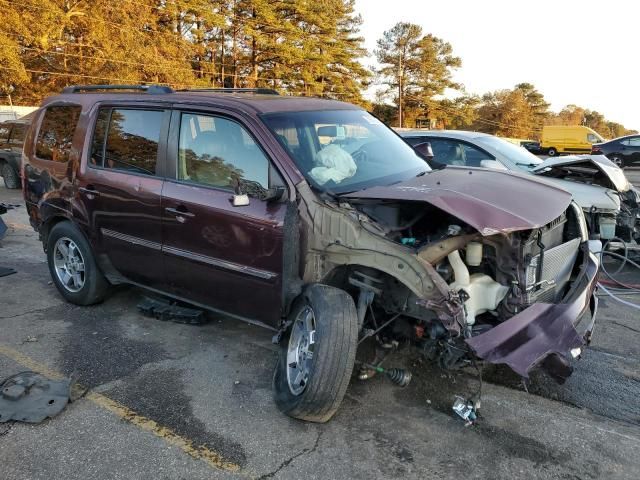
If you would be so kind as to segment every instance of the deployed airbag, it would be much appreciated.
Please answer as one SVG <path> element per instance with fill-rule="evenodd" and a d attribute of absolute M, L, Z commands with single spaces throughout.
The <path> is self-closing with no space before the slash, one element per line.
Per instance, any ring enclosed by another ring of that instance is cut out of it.
<path fill-rule="evenodd" d="M 357 167 L 355 162 L 350 154 L 338 146 L 332 144 L 327 146 L 318 152 L 315 158 L 316 162 L 319 166 L 315 167 L 309 172 L 311 176 L 318 184 L 323 185 L 331 180 L 337 184 L 347 178 L 351 177 L 355 174 Z"/>

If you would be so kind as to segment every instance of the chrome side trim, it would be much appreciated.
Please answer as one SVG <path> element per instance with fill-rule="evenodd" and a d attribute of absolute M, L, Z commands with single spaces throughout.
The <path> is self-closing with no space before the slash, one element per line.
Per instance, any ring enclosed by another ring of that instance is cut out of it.
<path fill-rule="evenodd" d="M 127 242 L 133 244 L 150 248 L 159 251 L 163 249 L 161 244 L 125 234 L 108 229 L 100 228 L 103 235 L 108 237 L 113 238 Z"/>
<path fill-rule="evenodd" d="M 266 280 L 270 280 L 277 277 L 277 273 L 259 269 L 216 258 L 194 253 L 173 247 L 167 246 L 163 246 L 161 250 L 165 253 L 177 256 L 216 267 L 235 272 L 245 274 Z"/>

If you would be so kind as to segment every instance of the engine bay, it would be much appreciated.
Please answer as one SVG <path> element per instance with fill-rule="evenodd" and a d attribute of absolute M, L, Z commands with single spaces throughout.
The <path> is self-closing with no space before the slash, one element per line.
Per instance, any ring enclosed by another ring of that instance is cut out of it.
<path fill-rule="evenodd" d="M 356 298 L 364 291 L 372 292 L 369 309 L 358 301 L 358 307 L 364 331 L 372 332 L 380 328 L 375 319 L 394 315 L 398 317 L 391 326 L 375 334 L 387 337 L 385 341 L 409 340 L 418 344 L 428 358 L 436 360 L 445 368 L 458 367 L 471 362 L 464 340 L 486 332 L 536 303 L 558 303 L 566 293 L 571 279 L 576 273 L 582 239 L 577 210 L 570 207 L 557 218 L 540 228 L 486 236 L 443 210 L 416 202 L 363 200 L 352 202 L 352 206 L 365 215 L 386 238 L 407 248 L 426 264 L 431 265 L 449 292 L 460 301 L 463 322 L 455 330 L 442 321 L 442 312 L 437 302 L 421 301 L 395 280 L 371 269 L 356 269 L 346 273 Z"/>

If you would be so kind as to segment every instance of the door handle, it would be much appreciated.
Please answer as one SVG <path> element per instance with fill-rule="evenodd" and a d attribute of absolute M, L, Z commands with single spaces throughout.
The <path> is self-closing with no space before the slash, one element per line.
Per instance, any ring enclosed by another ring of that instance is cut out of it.
<path fill-rule="evenodd" d="M 183 207 L 172 208 L 170 207 L 166 207 L 165 210 L 168 213 L 174 215 L 179 222 L 182 223 L 184 222 L 186 218 L 194 218 L 196 214 L 189 212 Z"/>
<path fill-rule="evenodd" d="M 82 193 L 86 195 L 89 199 L 93 199 L 101 194 L 93 187 L 86 187 L 88 188 L 83 187 L 79 187 L 78 190 Z"/>

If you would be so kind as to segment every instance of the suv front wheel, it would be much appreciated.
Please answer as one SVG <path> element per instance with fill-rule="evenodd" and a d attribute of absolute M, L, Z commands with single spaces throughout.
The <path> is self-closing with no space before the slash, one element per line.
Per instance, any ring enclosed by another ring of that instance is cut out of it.
<path fill-rule="evenodd" d="M 292 309 L 290 318 L 292 322 L 287 340 L 282 342 L 282 347 L 274 375 L 274 386 L 275 402 L 280 410 L 291 417 L 314 422 L 327 422 L 337 410 L 346 392 L 354 366 L 358 334 L 358 324 L 355 306 L 351 297 L 345 291 L 326 285 L 314 284 L 307 287 Z"/>
<path fill-rule="evenodd" d="M 79 305 L 90 305 L 102 301 L 108 291 L 109 284 L 97 265 L 90 247 L 85 237 L 71 222 L 64 221 L 55 225 L 50 232 L 47 239 L 47 256 L 50 273 L 53 281 L 61 295 L 69 302 Z"/>

